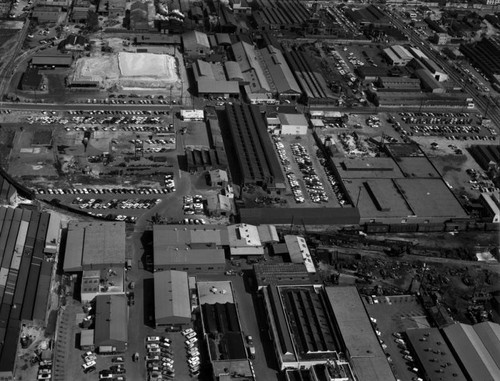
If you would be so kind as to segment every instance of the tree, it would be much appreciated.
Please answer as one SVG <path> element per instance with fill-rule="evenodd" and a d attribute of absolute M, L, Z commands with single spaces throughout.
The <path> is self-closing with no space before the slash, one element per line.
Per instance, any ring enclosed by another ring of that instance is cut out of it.
<path fill-rule="evenodd" d="M 92 10 L 89 10 L 87 16 L 87 20 L 86 27 L 90 33 L 95 32 L 99 29 L 99 21 L 98 16 L 96 12 Z"/>

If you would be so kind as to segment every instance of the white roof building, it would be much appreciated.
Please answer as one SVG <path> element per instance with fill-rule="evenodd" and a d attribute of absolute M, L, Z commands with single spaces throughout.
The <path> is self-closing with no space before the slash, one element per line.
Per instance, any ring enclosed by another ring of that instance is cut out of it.
<path fill-rule="evenodd" d="M 292 263 L 304 263 L 308 272 L 311 273 L 315 273 L 316 271 L 315 267 L 313 262 L 306 242 L 304 238 L 299 236 L 291 235 L 286 235 L 284 238 Z"/>

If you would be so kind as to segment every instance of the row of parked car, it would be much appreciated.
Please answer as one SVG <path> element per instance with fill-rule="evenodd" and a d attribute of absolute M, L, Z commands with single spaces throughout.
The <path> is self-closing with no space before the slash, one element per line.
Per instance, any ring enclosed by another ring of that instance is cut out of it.
<path fill-rule="evenodd" d="M 143 195 L 166 194 L 172 192 L 172 187 L 165 187 L 164 189 L 148 188 L 64 188 L 52 189 L 54 188 L 42 189 L 42 188 L 34 190 L 35 194 L 45 195 L 43 194 L 53 195 L 76 194 L 134 194 Z"/>
<path fill-rule="evenodd" d="M 311 157 L 304 146 L 300 143 L 292 143 L 291 147 L 294 158 L 303 175 L 304 183 L 311 199 L 314 203 L 327 202 L 329 200 L 322 183 L 314 168 Z"/>
<path fill-rule="evenodd" d="M 273 136 L 274 143 L 278 153 L 281 162 L 284 167 L 290 186 L 292 192 L 294 196 L 296 203 L 304 203 L 305 199 L 296 175 L 293 172 L 290 165 L 290 162 L 287 156 L 284 144 L 281 142 L 281 138 L 277 136 Z"/>
<path fill-rule="evenodd" d="M 122 200 L 115 199 L 111 200 L 93 199 L 86 199 L 78 197 L 72 201 L 72 205 L 77 205 L 81 209 L 149 209 L 161 202 L 161 199 L 138 199 L 138 198 Z"/>
<path fill-rule="evenodd" d="M 146 349 L 147 353 L 146 360 L 146 366 L 149 378 L 150 380 L 171 379 L 175 379 L 174 354 L 171 347 L 172 341 L 166 337 L 154 336 L 148 336 L 146 339 Z"/>
<path fill-rule="evenodd" d="M 183 210 L 185 215 L 204 214 L 204 205 L 203 198 L 201 195 L 197 195 L 191 196 L 188 195 L 183 197 Z"/>
<path fill-rule="evenodd" d="M 39 363 L 39 366 L 37 374 L 37 379 L 40 380 L 45 380 L 50 381 L 52 378 L 52 361 L 50 360 L 44 360 Z"/>
<path fill-rule="evenodd" d="M 193 329 L 189 328 L 181 332 L 186 339 L 185 341 L 187 357 L 188 367 L 189 367 L 190 377 L 195 377 L 199 375 L 200 369 L 200 353 L 198 347 L 198 340 L 196 332 Z"/>

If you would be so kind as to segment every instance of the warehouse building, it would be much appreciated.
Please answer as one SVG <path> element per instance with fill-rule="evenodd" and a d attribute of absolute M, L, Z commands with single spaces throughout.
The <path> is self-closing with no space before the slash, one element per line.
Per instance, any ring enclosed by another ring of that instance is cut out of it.
<path fill-rule="evenodd" d="M 189 285 L 187 272 L 171 270 L 169 271 L 154 272 L 154 289 L 155 311 L 155 323 L 156 327 L 163 326 L 177 327 L 183 330 L 191 321 L 191 307 Z"/>
<path fill-rule="evenodd" d="M 290 113 L 279 113 L 278 116 L 280 123 L 280 133 L 283 135 L 306 135 L 308 128 L 308 122 L 306 118 L 303 114 L 295 113 L 294 114 Z"/>
<path fill-rule="evenodd" d="M 233 288 L 231 282 L 225 281 L 214 281 L 210 282 L 197 282 L 197 290 L 200 306 L 202 326 L 208 348 L 208 354 L 212 367 L 214 379 L 233 378 L 227 375 L 238 375 L 239 378 L 250 381 L 254 379 L 254 374 L 252 366 L 249 360 L 242 332 L 237 304 L 234 297 Z"/>
<path fill-rule="evenodd" d="M 302 225 L 344 225 L 357 224 L 361 221 L 358 208 L 343 207 L 341 208 L 288 208 L 280 208 L 277 214 L 275 208 L 240 208 L 240 220 L 242 223 L 255 224 L 263 223 L 264 224 L 289 225 L 294 223 Z"/>
<path fill-rule="evenodd" d="M 304 285 L 310 285 L 319 286 L 323 283 L 319 275 L 315 272 L 308 272 L 304 262 L 295 263 L 283 262 L 283 263 L 267 264 L 254 264 L 253 269 L 254 275 L 257 282 L 257 289 L 260 290 L 267 286 L 284 286 L 293 284 L 297 286 Z"/>
<path fill-rule="evenodd" d="M 366 7 L 354 10 L 349 9 L 345 9 L 344 11 L 347 17 L 351 19 L 355 23 L 360 26 L 367 26 L 372 25 L 375 27 L 388 27 L 391 25 L 391 21 L 387 15 L 378 7 L 375 5 L 368 5 Z"/>
<path fill-rule="evenodd" d="M 238 224 L 236 225 L 231 225 L 227 226 L 227 241 L 231 257 L 264 255 L 264 247 L 261 241 L 258 227 L 254 225 L 242 224 Z"/>
<path fill-rule="evenodd" d="M 105 269 L 114 266 L 123 266 L 125 263 L 125 222 L 90 222 L 70 221 L 68 228 L 67 242 L 63 268 L 65 272 L 78 272 L 84 270 L 94 270 Z"/>
<path fill-rule="evenodd" d="M 42 67 L 70 67 L 73 61 L 73 57 L 69 54 L 64 54 L 60 53 L 55 49 L 53 50 L 48 50 L 39 52 L 34 55 L 31 61 L 31 66 Z"/>
<path fill-rule="evenodd" d="M 220 96 L 227 97 L 232 96 L 238 98 L 240 90 L 239 87 L 239 82 L 228 77 L 226 79 L 226 74 L 223 67 L 214 63 L 210 63 L 199 59 L 195 61 L 192 67 L 199 96 Z"/>
<path fill-rule="evenodd" d="M 420 79 L 416 78 L 398 77 L 378 77 L 376 84 L 377 87 L 377 91 L 420 91 L 421 89 L 420 83 Z"/>
<path fill-rule="evenodd" d="M 375 333 L 365 308 L 356 287 L 350 286 L 346 287 L 325 287 L 328 303 L 334 316 L 335 329 L 341 334 L 342 340 L 342 348 L 339 350 L 346 355 L 359 381 L 395 381 L 395 378 L 390 367 L 385 354 Z"/>
<path fill-rule="evenodd" d="M 500 325 L 489 322 L 485 322 L 473 326 L 460 323 L 454 324 L 444 328 L 443 333 L 455 357 L 459 362 L 466 376 L 470 380 L 500 380 Z"/>
<path fill-rule="evenodd" d="M 123 353 L 127 350 L 128 342 L 128 314 L 127 297 L 124 295 L 100 295 L 95 298 L 95 319 L 94 344 L 98 353 L 103 354 Z"/>
<path fill-rule="evenodd" d="M 307 100 L 307 104 L 313 107 L 316 106 L 323 106 L 336 105 L 339 97 L 333 94 L 328 85 L 320 70 L 314 62 L 307 55 L 300 51 L 292 50 L 285 53 L 285 57 L 293 72 L 301 89 Z"/>
<path fill-rule="evenodd" d="M 87 270 L 82 272 L 81 289 L 81 303 L 90 302 L 99 295 L 117 295 L 125 293 L 125 272 L 123 266 L 113 266 L 115 267 L 97 270 Z"/>
<path fill-rule="evenodd" d="M 306 241 L 303 237 L 292 235 L 285 235 L 284 238 L 287 249 L 290 259 L 291 263 L 303 263 L 305 266 L 308 273 L 315 273 L 316 269 L 314 264 Z"/>
<path fill-rule="evenodd" d="M 482 72 L 492 80 L 495 80 L 498 84 L 500 73 L 500 41 L 493 37 L 486 37 L 479 41 L 468 44 L 460 44 L 460 50 L 476 67 L 480 68 Z"/>
<path fill-rule="evenodd" d="M 395 45 L 390 47 L 383 50 L 386 57 L 391 65 L 402 66 L 406 65 L 414 58 L 412 54 L 404 47 L 400 45 Z"/>
<path fill-rule="evenodd" d="M 489 222 L 496 223 L 500 223 L 500 201 L 495 195 L 491 195 L 486 193 L 480 193 L 479 201 L 484 208 Z"/>
<path fill-rule="evenodd" d="M 286 190 L 285 178 L 269 135 L 265 123 L 258 107 L 244 104 L 236 104 L 230 105 L 226 104 L 225 109 L 228 121 L 227 126 L 231 137 L 232 149 L 234 149 L 238 166 L 237 172 L 231 173 L 233 181 L 243 186 L 246 184 L 254 184 L 270 190 L 274 190 L 278 192 Z"/>
<path fill-rule="evenodd" d="M 446 90 L 433 75 L 429 70 L 425 69 L 417 69 L 414 74 L 419 78 L 421 82 L 422 88 L 426 91 L 433 93 L 441 94 L 446 92 Z"/>
<path fill-rule="evenodd" d="M 211 49 L 207 34 L 195 30 L 184 33 L 182 36 L 183 50 L 186 57 L 191 59 L 195 59 L 206 56 L 210 53 Z"/>
<path fill-rule="evenodd" d="M 282 1 L 284 0 L 258 0 L 259 8 L 252 13 L 257 25 L 257 29 L 261 31 L 272 30 L 282 30 L 301 29 L 306 21 L 310 19 L 310 11 L 300 1 L 296 0 Z"/>
<path fill-rule="evenodd" d="M 153 225 L 153 232 L 154 258 L 154 267 L 155 271 L 173 270 L 185 271 L 189 273 L 223 273 L 225 269 L 225 253 L 223 248 L 221 248 L 222 242 L 221 231 L 220 226 L 214 225 Z"/>
<path fill-rule="evenodd" d="M 424 374 L 424 379 L 431 381 L 443 381 L 448 380 L 465 381 L 467 380 L 460 367 L 453 355 L 452 351 L 441 334 L 438 328 L 424 328 L 422 329 L 415 329 L 407 330 L 406 334 L 411 348 L 418 360 L 418 367 Z"/>
<path fill-rule="evenodd" d="M 58 216 L 26 209 L 1 207 L 0 212 L 0 250 L 2 254 L 0 261 L 0 323 L 0 376 L 12 380 L 17 354 L 16 350 L 19 340 L 22 320 L 30 321 L 34 320 L 38 324 L 44 325 L 46 321 L 48 300 L 53 270 L 53 261 L 46 258 L 44 252 L 47 240 L 52 241 L 53 236 L 59 237 L 59 232 L 51 231 L 49 237 L 47 233 L 50 225 L 57 227 Z M 51 223 L 53 217 L 55 222 Z"/>
<path fill-rule="evenodd" d="M 265 305 L 266 315 L 276 357 L 280 371 L 289 368 L 308 368 L 316 364 L 326 363 L 328 359 L 341 351 L 340 339 L 337 335 L 330 315 L 326 308 L 325 297 L 320 289 L 311 285 L 297 286 L 281 286 L 271 285 L 261 289 Z"/>
<path fill-rule="evenodd" d="M 31 17 L 35 20 L 40 23 L 57 23 L 62 14 L 64 15 L 62 8 L 57 6 L 52 6 L 36 5 L 33 10 Z"/>
<path fill-rule="evenodd" d="M 479 165 L 482 169 L 486 171 L 490 169 L 490 167 L 497 167 L 500 163 L 500 147 L 497 145 L 472 145 L 468 150 Z"/>

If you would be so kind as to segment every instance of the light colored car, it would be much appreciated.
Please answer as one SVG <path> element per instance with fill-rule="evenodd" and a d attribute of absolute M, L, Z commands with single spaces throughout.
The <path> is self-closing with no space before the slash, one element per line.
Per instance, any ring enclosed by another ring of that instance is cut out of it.
<path fill-rule="evenodd" d="M 148 336 L 146 339 L 147 342 L 150 343 L 158 342 L 160 341 L 160 337 L 158 336 Z"/>

